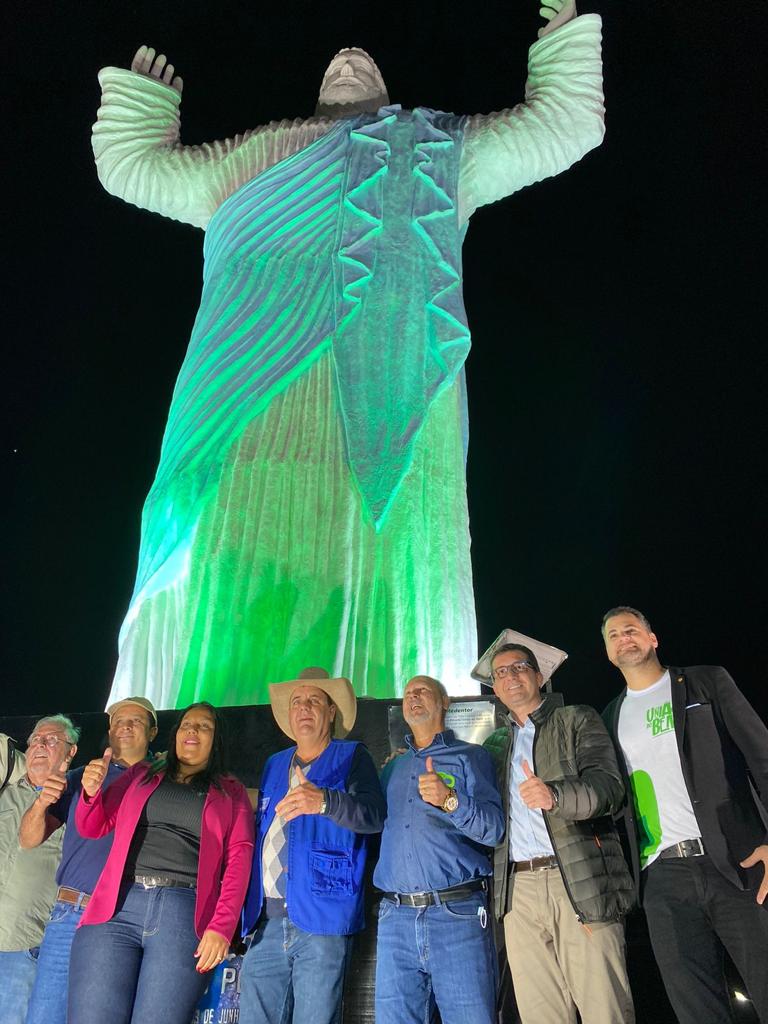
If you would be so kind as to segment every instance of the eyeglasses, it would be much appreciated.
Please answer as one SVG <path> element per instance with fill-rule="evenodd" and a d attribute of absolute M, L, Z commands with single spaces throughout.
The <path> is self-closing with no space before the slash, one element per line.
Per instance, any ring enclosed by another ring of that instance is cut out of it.
<path fill-rule="evenodd" d="M 534 669 L 534 666 L 529 662 L 525 660 L 521 660 L 511 664 L 500 666 L 492 670 L 492 675 L 494 679 L 504 678 L 510 674 L 518 675 L 528 669 Z"/>
<path fill-rule="evenodd" d="M 28 750 L 38 746 L 44 746 L 51 750 L 55 748 L 58 743 L 67 743 L 70 742 L 53 734 L 35 735 L 28 740 L 27 746 Z"/>

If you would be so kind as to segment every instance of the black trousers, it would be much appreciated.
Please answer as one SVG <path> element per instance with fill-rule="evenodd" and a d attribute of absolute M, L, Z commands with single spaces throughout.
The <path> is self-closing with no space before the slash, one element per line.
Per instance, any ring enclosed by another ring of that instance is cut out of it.
<path fill-rule="evenodd" d="M 741 891 L 719 873 L 708 856 L 656 860 L 646 871 L 643 899 L 653 951 L 672 1006 L 681 1024 L 731 1024 L 733 1018 L 724 973 L 724 947 L 728 951 L 741 976 L 761 1022 L 768 1024 L 768 907 L 756 904 L 756 890 Z"/>

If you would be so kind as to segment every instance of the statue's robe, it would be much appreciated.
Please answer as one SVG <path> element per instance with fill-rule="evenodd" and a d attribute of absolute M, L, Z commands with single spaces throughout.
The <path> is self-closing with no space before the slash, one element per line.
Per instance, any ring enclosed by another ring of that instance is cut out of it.
<path fill-rule="evenodd" d="M 498 114 L 465 118 L 397 107 L 334 122 L 317 119 L 275 125 L 208 147 L 178 145 L 178 94 L 163 83 L 112 67 L 102 72 L 103 101 L 93 138 L 100 175 L 107 189 L 134 203 L 206 228 L 203 294 L 190 345 L 175 388 L 156 478 L 145 505 L 136 587 L 120 636 L 119 662 L 110 699 L 145 693 L 158 707 L 181 706 L 201 697 L 222 705 L 266 702 L 268 682 L 292 677 L 309 662 L 352 679 L 359 695 L 394 696 L 417 671 L 441 678 L 452 692 L 467 692 L 476 646 L 465 478 L 467 431 L 463 365 L 470 345 L 461 291 L 461 242 L 472 210 L 571 164 L 602 138 L 598 17 L 585 15 L 532 46 L 525 103 Z"/>

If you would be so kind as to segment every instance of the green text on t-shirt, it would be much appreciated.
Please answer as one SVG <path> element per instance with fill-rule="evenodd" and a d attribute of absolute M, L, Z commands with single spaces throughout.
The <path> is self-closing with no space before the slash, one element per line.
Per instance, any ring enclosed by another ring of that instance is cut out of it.
<path fill-rule="evenodd" d="M 646 726 L 654 737 L 668 732 L 674 729 L 674 720 L 671 702 L 665 702 L 665 703 L 646 709 Z"/>

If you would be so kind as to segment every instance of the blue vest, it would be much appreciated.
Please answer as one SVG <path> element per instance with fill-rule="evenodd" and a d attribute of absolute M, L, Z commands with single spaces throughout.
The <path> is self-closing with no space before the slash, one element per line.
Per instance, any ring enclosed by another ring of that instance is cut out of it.
<path fill-rule="evenodd" d="M 364 928 L 363 879 L 368 844 L 367 837 L 337 825 L 326 815 L 311 814 L 298 816 L 286 825 L 288 849 L 288 871 L 286 897 L 288 917 L 299 928 L 310 933 L 324 935 L 349 935 Z M 265 766 L 256 818 L 257 842 L 255 846 L 251 878 L 243 915 L 243 930 L 245 934 L 253 929 L 259 917 L 263 903 L 262 871 L 262 852 L 264 840 L 274 818 L 275 807 L 288 791 L 290 766 L 296 746 L 272 755 Z M 334 740 L 313 763 L 309 781 L 318 787 L 346 791 L 348 775 L 357 742 Z"/>

